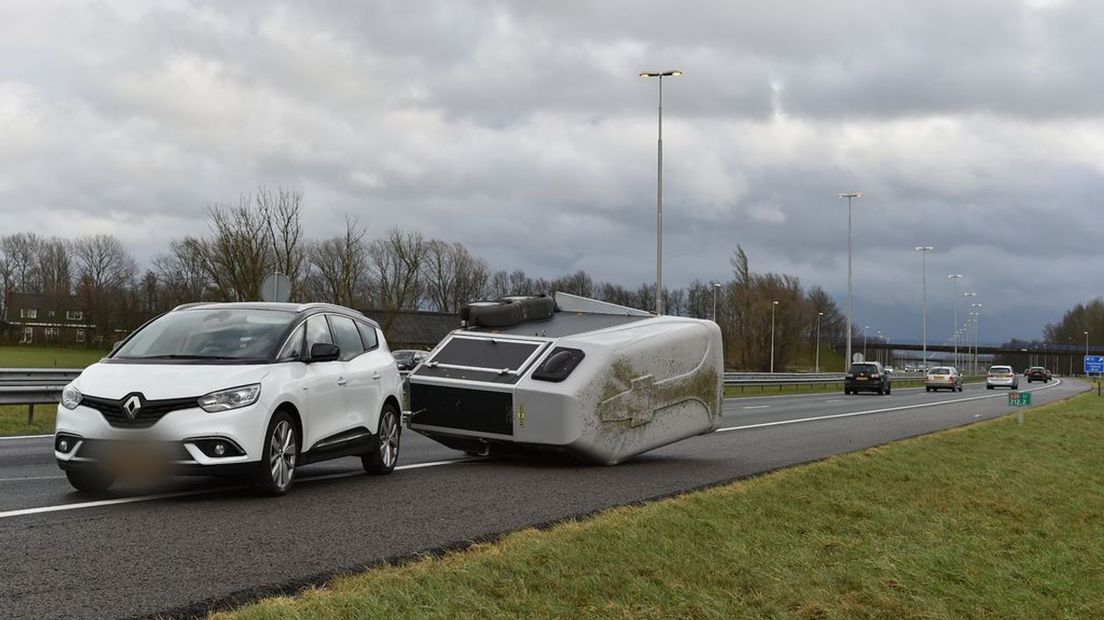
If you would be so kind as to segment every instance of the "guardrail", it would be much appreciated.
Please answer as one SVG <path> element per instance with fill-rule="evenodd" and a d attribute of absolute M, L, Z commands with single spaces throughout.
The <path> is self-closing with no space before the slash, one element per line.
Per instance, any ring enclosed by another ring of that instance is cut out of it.
<path fill-rule="evenodd" d="M 726 372 L 724 376 L 724 387 L 739 387 L 741 392 L 750 387 L 758 387 L 762 391 L 766 391 L 767 387 L 778 386 L 780 392 L 785 387 L 796 387 L 799 391 L 802 386 L 809 386 L 810 390 L 820 386 L 842 385 L 844 378 L 844 373 L 840 372 L 832 373 L 760 373 Z M 923 378 L 923 373 L 891 373 L 892 380 L 919 380 Z"/>
<path fill-rule="evenodd" d="M 56 404 L 60 399 L 63 388 L 80 374 L 81 369 L 0 369 L 0 405 L 28 405 L 27 414 L 28 426 L 33 425 L 35 406 L 42 404 Z"/>

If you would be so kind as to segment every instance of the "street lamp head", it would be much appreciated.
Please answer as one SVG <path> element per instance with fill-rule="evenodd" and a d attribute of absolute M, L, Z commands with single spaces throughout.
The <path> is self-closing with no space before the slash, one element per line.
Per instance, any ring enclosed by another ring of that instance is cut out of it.
<path fill-rule="evenodd" d="M 669 71 L 655 72 L 651 72 L 643 71 L 639 73 L 639 77 L 644 78 L 661 77 L 677 77 L 683 75 L 682 70 L 667 70 Z"/>
<path fill-rule="evenodd" d="M 950 279 L 957 279 L 965 277 L 961 274 L 949 274 L 947 277 Z"/>
<path fill-rule="evenodd" d="M 839 193 L 837 197 L 844 198 L 861 198 L 863 194 L 860 192 L 851 192 L 849 193 Z"/>
<path fill-rule="evenodd" d="M 665 74 L 673 77 L 683 76 L 683 72 L 680 70 L 672 70 L 668 72 Z"/>
<path fill-rule="evenodd" d="M 921 251 L 925 252 L 934 250 L 934 246 L 919 246 L 915 247 L 916 252 L 917 251 Z"/>
<path fill-rule="evenodd" d="M 819 312 L 817 313 L 818 317 L 820 317 L 824 316 L 824 312 Z"/>
<path fill-rule="evenodd" d="M 714 282 L 713 284 L 714 288 L 718 289 L 721 287 L 721 283 L 717 282 Z"/>
<path fill-rule="evenodd" d="M 963 295 L 965 297 L 976 297 L 978 293 L 974 292 L 964 292 Z"/>

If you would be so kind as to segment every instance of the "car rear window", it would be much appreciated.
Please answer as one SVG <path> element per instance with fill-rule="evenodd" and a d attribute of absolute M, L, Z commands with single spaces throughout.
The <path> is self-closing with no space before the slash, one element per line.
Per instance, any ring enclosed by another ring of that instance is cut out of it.
<path fill-rule="evenodd" d="M 951 369 L 947 367 L 937 367 L 930 370 L 928 374 L 942 375 L 947 374 L 951 374 Z"/>
<path fill-rule="evenodd" d="M 1012 371 L 1011 367 L 1007 366 L 994 366 L 990 368 L 990 373 L 1011 373 Z"/>
<path fill-rule="evenodd" d="M 876 365 L 872 364 L 852 364 L 850 371 L 852 373 L 858 373 L 862 372 L 867 373 L 876 373 L 878 370 Z"/>

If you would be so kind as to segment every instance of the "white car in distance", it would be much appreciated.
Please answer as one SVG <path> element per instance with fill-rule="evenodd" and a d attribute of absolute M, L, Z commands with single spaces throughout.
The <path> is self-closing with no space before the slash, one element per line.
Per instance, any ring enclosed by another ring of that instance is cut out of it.
<path fill-rule="evenodd" d="M 986 388 L 991 390 L 997 387 L 1007 387 L 1013 390 L 1018 389 L 1018 377 L 1011 366 L 1003 365 L 995 365 L 988 368 Z"/>
<path fill-rule="evenodd" d="M 360 456 L 365 470 L 377 474 L 391 473 L 398 459 L 402 382 L 379 326 L 355 310 L 328 304 L 233 303 L 199 303 L 179 307 L 144 324 L 101 361 L 88 367 L 65 389 L 58 410 L 54 446 L 55 458 L 76 490 L 102 493 L 119 478 L 177 474 L 245 476 L 263 494 L 280 495 L 289 491 L 300 465 L 345 456 Z"/>

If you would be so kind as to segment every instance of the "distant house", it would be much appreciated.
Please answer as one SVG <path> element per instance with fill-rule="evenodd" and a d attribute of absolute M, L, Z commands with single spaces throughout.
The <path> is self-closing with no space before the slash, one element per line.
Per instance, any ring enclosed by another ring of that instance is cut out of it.
<path fill-rule="evenodd" d="M 432 349 L 450 332 L 460 327 L 459 315 L 451 313 L 414 311 L 388 311 L 375 309 L 363 310 L 365 315 L 379 323 L 382 327 L 389 346 L 392 350 L 403 349 Z"/>
<path fill-rule="evenodd" d="M 89 343 L 90 335 L 94 327 L 87 311 L 79 305 L 76 296 L 68 295 L 52 295 L 14 292 L 10 294 L 5 305 L 5 315 L 3 319 L 9 340 L 17 344 L 53 344 L 67 346 L 83 346 Z"/>

